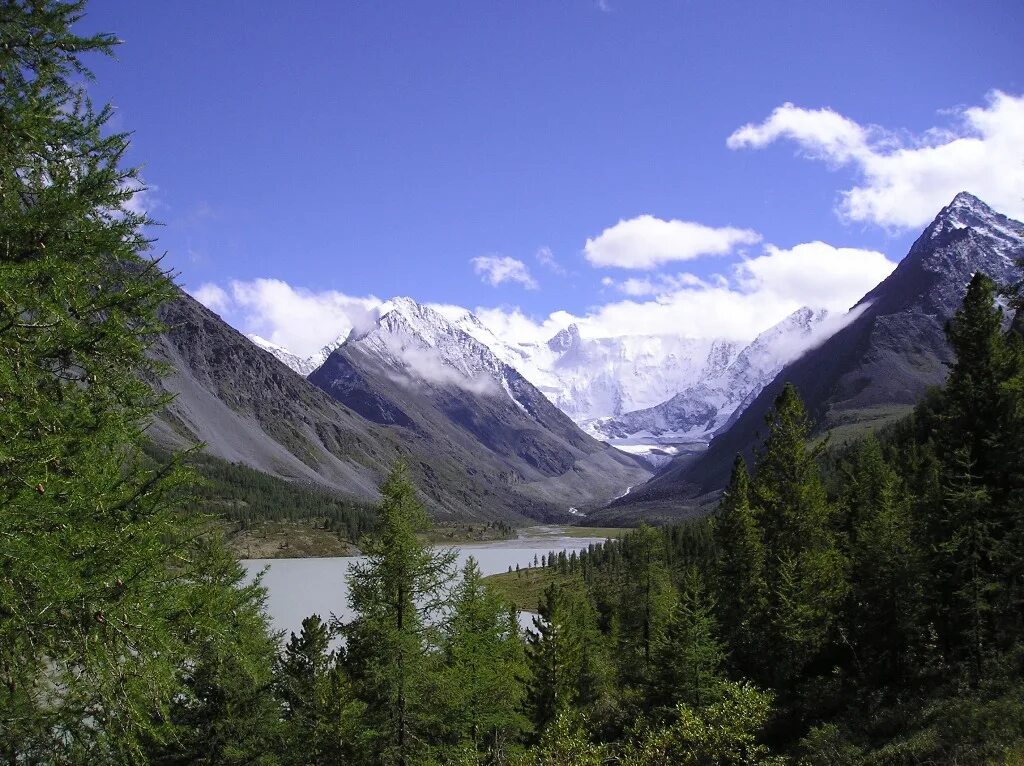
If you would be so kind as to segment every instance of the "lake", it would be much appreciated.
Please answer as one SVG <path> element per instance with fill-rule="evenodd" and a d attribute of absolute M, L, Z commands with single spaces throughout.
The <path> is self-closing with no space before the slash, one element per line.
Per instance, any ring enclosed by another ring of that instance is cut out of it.
<path fill-rule="evenodd" d="M 242 560 L 243 564 L 252 576 L 266 569 L 263 582 L 268 592 L 267 608 L 274 628 L 287 632 L 298 631 L 304 618 L 316 612 L 326 620 L 332 613 L 344 621 L 352 618 L 347 603 L 348 590 L 345 577 L 350 567 L 363 557 L 336 557 L 332 558 L 262 559 Z M 474 557 L 484 575 L 506 572 L 511 567 L 532 565 L 535 557 L 564 550 L 567 554 L 585 549 L 591 544 L 603 542 L 605 538 L 581 538 L 564 535 L 562 527 L 532 527 L 521 531 L 520 536 L 515 539 L 463 544 L 452 546 L 458 553 L 458 565 L 460 569 L 470 556 Z"/>

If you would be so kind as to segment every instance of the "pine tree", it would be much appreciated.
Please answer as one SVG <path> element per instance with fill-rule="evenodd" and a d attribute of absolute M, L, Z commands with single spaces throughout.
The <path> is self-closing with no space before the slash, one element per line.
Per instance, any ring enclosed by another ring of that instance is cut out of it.
<path fill-rule="evenodd" d="M 962 305 L 946 329 L 955 358 L 938 410 L 936 448 L 942 472 L 942 501 L 929 526 L 933 555 L 932 562 L 942 598 L 932 601 L 953 657 L 969 657 L 973 681 L 977 683 L 983 659 L 999 639 L 1005 648 L 1012 644 L 1022 624 L 1020 611 L 1022 571 L 1020 561 L 1022 533 L 1022 450 L 1020 434 L 1022 407 L 1022 356 L 1018 339 L 1008 340 L 1002 331 L 1003 312 L 995 303 L 995 287 L 989 278 L 978 272 L 969 285 Z M 949 603 L 958 603 L 963 610 L 948 610 Z"/>
<path fill-rule="evenodd" d="M 962 305 L 946 328 L 947 338 L 955 356 L 944 391 L 943 423 L 940 442 L 943 457 L 948 461 L 958 460 L 952 454 L 967 447 L 967 456 L 981 480 L 997 494 L 996 501 L 1002 501 L 1006 485 L 1004 456 L 1009 445 L 1017 442 L 1018 434 L 1007 434 L 1002 426 L 1005 413 L 1003 405 L 1003 387 L 1013 372 L 1012 365 L 1013 360 L 1002 332 L 1003 312 L 995 303 L 995 285 L 987 276 L 979 272 L 974 275 L 965 295 Z"/>
<path fill-rule="evenodd" d="M 539 614 L 533 620 L 533 629 L 527 633 L 527 658 L 530 674 L 526 706 L 536 730 L 541 731 L 561 714 L 573 708 L 588 712 L 604 713 L 610 705 L 611 683 L 611 667 L 606 644 L 597 626 L 597 616 L 586 595 L 582 581 L 572 580 L 566 583 L 548 585 L 538 608 Z"/>
<path fill-rule="evenodd" d="M 527 724 L 520 712 L 524 695 L 525 663 L 524 648 L 516 610 L 499 597 L 484 581 L 474 558 L 470 557 L 463 568 L 463 577 L 454 594 L 444 640 L 445 667 L 442 673 L 444 704 L 438 706 L 439 717 L 435 726 L 436 731 L 447 731 L 449 742 L 455 745 L 468 745 L 473 752 L 488 752 L 490 758 L 501 760 Z"/>
<path fill-rule="evenodd" d="M 200 559 L 205 582 L 185 594 L 187 599 L 177 605 L 190 617 L 193 652 L 178 668 L 181 685 L 168 708 L 152 711 L 158 727 L 147 744 L 145 763 L 157 766 L 211 766 L 229 764 L 277 765 L 275 754 L 279 740 L 280 713 L 273 694 L 273 669 L 278 641 L 266 631 L 265 592 L 258 582 L 248 582 L 246 571 L 216 539 L 200 545 Z"/>
<path fill-rule="evenodd" d="M 185 501 L 175 463 L 156 465 L 142 453 L 142 433 L 162 400 L 148 384 L 164 370 L 147 353 L 162 328 L 156 309 L 175 289 L 148 252 L 147 219 L 129 204 L 141 184 L 136 171 L 122 164 L 130 136 L 110 130 L 111 107 L 94 108 L 85 89 L 87 56 L 111 54 L 117 42 L 113 34 L 81 35 L 74 30 L 85 4 L 52 0 L 11 0 L 0 4 L 0 435 L 0 758 L 12 763 L 139 763 L 182 692 L 183 671 L 208 657 L 229 658 L 232 646 L 265 640 L 266 626 L 260 620 L 233 621 L 230 610 L 237 606 L 234 574 L 225 567 L 205 572 L 209 560 L 193 540 L 200 531 L 174 509 Z"/>
<path fill-rule="evenodd" d="M 617 609 L 618 623 L 618 661 L 625 675 L 643 686 L 650 674 L 653 648 L 661 639 L 675 604 L 675 593 L 667 567 L 664 540 L 661 533 L 642 523 L 628 538 L 629 555 L 622 570 Z"/>
<path fill-rule="evenodd" d="M 750 673 L 764 661 L 757 653 L 757 636 L 761 622 L 765 619 L 765 553 L 761 533 L 750 504 L 748 472 L 742 456 L 737 456 L 733 468 L 731 479 L 718 510 L 715 521 L 714 534 L 717 557 L 717 613 L 723 637 L 733 668 L 742 676 Z"/>
<path fill-rule="evenodd" d="M 276 673 L 277 695 L 283 706 L 281 761 L 285 765 L 304 766 L 308 764 L 341 764 L 350 762 L 358 750 L 358 725 L 362 707 L 353 697 L 350 683 L 336 653 L 331 649 L 332 633 L 329 626 L 316 614 L 303 620 L 299 635 L 292 633 L 277 664 Z"/>
<path fill-rule="evenodd" d="M 365 723 L 378 763 L 408 765 L 423 747 L 423 730 L 430 705 L 431 674 L 436 671 L 437 617 L 444 604 L 455 561 L 454 551 L 433 551 L 416 536 L 427 525 L 426 515 L 402 464 L 397 464 L 381 488 L 380 536 L 367 541 L 364 547 L 366 561 L 353 566 L 348 576 L 350 608 L 357 617 L 340 628 L 347 642 L 346 663 L 360 699 L 367 703 Z"/>
<path fill-rule="evenodd" d="M 765 576 L 767 616 L 759 648 L 763 658 L 761 679 L 778 688 L 792 684 L 829 641 L 847 589 L 844 558 L 837 546 L 832 528 L 833 510 L 827 500 L 817 460 L 817 450 L 809 448 L 810 421 L 794 387 L 788 383 L 776 401 L 773 411 L 768 415 L 769 435 L 758 457 L 751 492 L 766 554 Z"/>
<path fill-rule="evenodd" d="M 858 672 L 869 676 L 868 681 L 875 687 L 889 687 L 895 690 L 908 680 L 911 659 L 922 638 L 922 553 L 918 546 L 908 498 L 894 469 L 884 460 L 880 443 L 874 436 L 868 436 L 858 448 L 852 467 L 852 484 L 846 493 L 851 523 L 849 554 L 851 563 L 850 630 Z"/>
<path fill-rule="evenodd" d="M 680 702 L 700 708 L 717 700 L 723 679 L 722 672 L 724 653 L 717 637 L 717 627 L 714 615 L 715 605 L 699 571 L 692 566 L 687 569 L 683 579 L 678 602 L 673 610 L 669 624 L 655 647 L 654 658 L 655 675 L 652 684 L 651 707 L 674 709 Z"/>

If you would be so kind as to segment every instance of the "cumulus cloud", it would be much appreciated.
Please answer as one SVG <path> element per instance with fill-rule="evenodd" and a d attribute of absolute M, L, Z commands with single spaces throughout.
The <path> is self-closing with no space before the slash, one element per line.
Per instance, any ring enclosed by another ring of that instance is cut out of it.
<path fill-rule="evenodd" d="M 748 341 L 804 305 L 843 313 L 890 273 L 895 264 L 876 251 L 831 246 L 823 242 L 808 242 L 787 249 L 768 244 L 758 256 L 738 262 L 728 272 L 703 279 L 689 273 L 657 274 L 605 284 L 622 292 L 625 296 L 577 314 L 560 310 L 538 318 L 514 306 L 477 307 L 472 310 L 495 336 L 509 343 L 543 343 L 574 322 L 586 338 L 660 334 Z M 301 356 L 311 355 L 336 338 L 372 325 L 382 301 L 373 296 L 358 297 L 331 290 L 315 291 L 298 288 L 276 278 L 231 282 L 227 289 L 205 283 L 192 294 L 247 333 L 255 333 Z M 440 382 L 456 382 L 440 369 L 430 354 L 411 351 L 407 358 L 410 374 Z M 454 322 L 464 317 L 467 309 L 449 305 L 431 306 Z M 466 377 L 459 385 L 476 390 L 483 383 Z"/>
<path fill-rule="evenodd" d="M 474 257 L 471 261 L 475 272 L 480 275 L 483 281 L 493 286 L 497 286 L 505 282 L 516 282 L 528 289 L 537 289 L 538 285 L 531 275 L 527 266 L 520 260 L 506 256 L 492 255 Z"/>
<path fill-rule="evenodd" d="M 710 255 L 726 255 L 733 252 L 738 246 L 754 244 L 760 241 L 760 235 L 752 230 L 729 227 L 716 228 L 689 221 L 660 219 L 651 215 L 643 215 L 627 220 L 621 220 L 594 238 L 587 239 L 584 248 L 584 256 L 591 265 L 599 267 L 615 267 L 631 269 L 653 269 L 672 261 L 686 261 Z"/>
<path fill-rule="evenodd" d="M 617 283 L 609 278 L 605 286 L 615 286 L 620 291 L 627 295 L 637 297 L 641 296 L 665 294 L 680 289 L 705 286 L 704 281 L 692 273 L 682 273 L 674 275 L 660 274 L 652 277 L 636 278 L 630 278 Z"/>
<path fill-rule="evenodd" d="M 960 191 L 970 191 L 1000 211 L 1019 219 L 1024 215 L 1024 98 L 997 91 L 991 92 L 985 105 L 953 110 L 953 125 L 932 128 L 920 135 L 906 135 L 876 126 L 864 126 L 829 109 L 806 109 L 787 103 L 775 109 L 765 121 L 740 127 L 726 140 L 729 148 L 760 148 L 784 138 L 795 142 L 807 156 L 827 162 L 832 167 L 852 166 L 858 174 L 858 184 L 842 192 L 837 212 L 846 220 L 869 222 L 892 228 L 915 228 L 923 226 Z"/>
<path fill-rule="evenodd" d="M 204 283 L 198 289 L 188 291 L 194 298 L 212 311 L 219 313 L 225 312 L 231 306 L 231 299 L 227 292 L 217 285 L 213 283 Z"/>
<path fill-rule="evenodd" d="M 763 255 L 740 263 L 736 268 L 736 281 L 740 289 L 748 293 L 766 291 L 782 299 L 827 308 L 833 311 L 845 311 L 862 296 L 891 273 L 896 264 L 877 251 L 832 246 L 824 242 L 817 241 L 797 245 L 787 250 L 768 244 Z"/>
<path fill-rule="evenodd" d="M 231 322 L 247 333 L 256 334 L 300 356 L 310 356 L 339 337 L 346 335 L 352 330 L 370 326 L 376 317 L 376 309 L 383 301 L 371 295 L 364 297 L 351 296 L 335 290 L 315 291 L 295 287 L 279 279 L 262 278 L 248 281 L 232 281 L 226 289 L 208 282 L 190 293 L 208 308 L 222 314 Z"/>
<path fill-rule="evenodd" d="M 597 306 L 579 316 L 562 311 L 537 320 L 517 309 L 476 309 L 477 315 L 499 336 L 514 343 L 540 343 L 574 322 L 585 337 L 662 334 L 704 338 L 718 337 L 747 342 L 804 305 L 844 313 L 897 266 L 876 251 L 837 247 L 821 242 L 810 242 L 785 249 L 768 245 L 760 256 L 737 263 L 730 272 L 704 281 L 691 274 L 659 275 L 613 284 L 629 297 Z"/>

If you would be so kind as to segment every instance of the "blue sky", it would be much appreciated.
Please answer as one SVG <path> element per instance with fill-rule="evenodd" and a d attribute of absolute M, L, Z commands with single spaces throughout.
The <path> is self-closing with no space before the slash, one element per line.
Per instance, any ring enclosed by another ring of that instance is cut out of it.
<path fill-rule="evenodd" d="M 897 261 L 940 206 L 965 185 L 1009 214 L 1024 215 L 1024 4 L 928 2 L 789 3 L 548 0 L 533 2 L 142 2 L 94 0 L 82 28 L 116 32 L 124 41 L 116 61 L 95 61 L 94 97 L 115 103 L 118 126 L 135 132 L 130 160 L 142 164 L 151 191 L 140 200 L 164 225 L 157 234 L 182 282 L 236 325 L 307 353 L 380 299 L 404 293 L 421 301 L 479 307 L 498 331 L 523 339 L 577 319 L 594 335 L 652 330 L 736 334 L 767 326 L 804 301 L 847 306 L 879 278 Z"/>

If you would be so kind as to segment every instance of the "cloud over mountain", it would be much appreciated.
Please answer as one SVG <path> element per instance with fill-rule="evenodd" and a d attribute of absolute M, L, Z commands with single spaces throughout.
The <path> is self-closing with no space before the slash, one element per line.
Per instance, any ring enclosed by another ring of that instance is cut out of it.
<path fill-rule="evenodd" d="M 653 269 L 670 262 L 691 260 L 708 255 L 726 255 L 734 251 L 738 246 L 756 244 L 762 237 L 755 231 L 730 227 L 715 228 L 691 221 L 661 219 L 651 215 L 641 215 L 634 218 L 620 221 L 593 238 L 587 239 L 583 250 L 585 258 L 592 266 L 634 269 Z"/>

